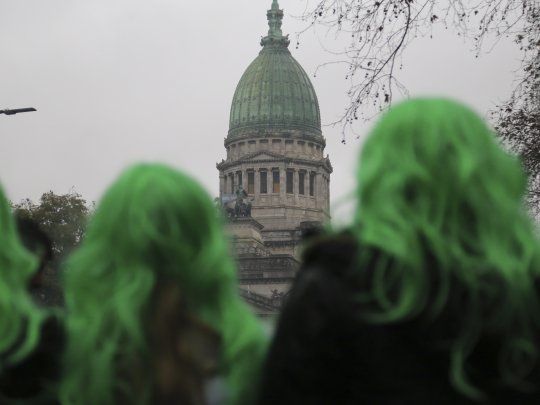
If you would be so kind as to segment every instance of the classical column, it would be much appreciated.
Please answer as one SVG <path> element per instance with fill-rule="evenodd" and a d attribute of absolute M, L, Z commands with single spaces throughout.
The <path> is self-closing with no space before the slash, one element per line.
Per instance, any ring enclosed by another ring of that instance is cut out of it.
<path fill-rule="evenodd" d="M 307 171 L 304 169 L 299 169 L 298 172 L 298 195 L 306 196 L 306 181 Z M 304 193 L 300 194 L 300 188 L 301 184 L 303 187 L 303 192 Z M 302 173 L 303 177 L 303 181 L 301 183 L 300 178 L 300 173 Z"/>
<path fill-rule="evenodd" d="M 234 193 L 235 183 L 235 176 L 234 172 L 230 173 L 229 174 L 229 183 L 227 193 Z"/>
<path fill-rule="evenodd" d="M 329 216 L 330 214 L 330 175 L 328 175 L 327 184 L 327 192 L 326 196 L 327 200 L 327 209 Z"/>
<path fill-rule="evenodd" d="M 298 171 L 296 168 L 292 168 L 293 172 L 293 186 L 294 204 L 298 206 Z"/>
<path fill-rule="evenodd" d="M 262 186 L 261 179 L 261 174 L 263 171 L 266 175 L 265 177 L 266 179 L 266 193 L 263 195 L 267 195 L 271 194 L 272 188 L 271 190 L 272 185 L 271 180 L 272 173 L 271 169 L 263 168 L 259 168 L 258 173 L 257 175 L 259 184 L 259 189 L 258 191 L 261 195 L 264 194 L 260 192 L 260 187 Z"/>
<path fill-rule="evenodd" d="M 246 189 L 249 195 L 253 196 L 254 194 L 255 196 L 255 171 L 252 169 L 248 169 L 245 171 L 246 181 Z M 250 176 L 251 178 L 251 188 L 251 192 L 250 189 Z"/>
<path fill-rule="evenodd" d="M 220 172 L 219 181 L 220 182 L 219 187 L 219 193 L 221 197 L 225 192 L 226 194 L 226 175 L 223 174 L 223 172 Z"/>
<path fill-rule="evenodd" d="M 315 184 L 316 182 L 315 188 L 315 192 L 316 204 L 317 208 L 323 209 L 325 204 L 324 190 L 323 183 L 323 173 L 316 172 L 318 173 L 316 173 Z"/>
<path fill-rule="evenodd" d="M 237 181 L 237 185 L 238 187 L 241 186 L 243 187 L 244 178 L 243 171 L 240 169 L 236 171 Z"/>
<path fill-rule="evenodd" d="M 254 194 L 257 202 L 260 195 L 260 169 L 256 168 L 254 171 L 254 178 L 255 176 L 254 184 L 255 190 Z"/>
<path fill-rule="evenodd" d="M 280 198 L 282 202 L 284 202 L 286 197 L 286 170 L 283 164 L 279 169 L 280 177 Z"/>

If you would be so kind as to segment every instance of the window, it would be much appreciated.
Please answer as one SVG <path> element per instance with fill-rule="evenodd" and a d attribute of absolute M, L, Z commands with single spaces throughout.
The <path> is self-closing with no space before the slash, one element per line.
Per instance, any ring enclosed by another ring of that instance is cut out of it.
<path fill-rule="evenodd" d="M 238 188 L 241 187 L 243 187 L 242 177 L 242 173 L 243 172 L 239 171 L 237 173 L 237 184 Z"/>
<path fill-rule="evenodd" d="M 224 178 L 223 189 L 223 193 L 226 193 L 227 189 L 227 177 L 225 174 Z"/>
<path fill-rule="evenodd" d="M 293 177 L 294 173 L 293 170 L 287 170 L 286 175 L 286 192 L 292 194 L 293 192 Z"/>
<path fill-rule="evenodd" d="M 273 178 L 273 187 L 272 192 L 275 193 L 279 193 L 280 191 L 280 174 L 279 170 L 275 170 L 272 172 Z"/>
<path fill-rule="evenodd" d="M 310 196 L 314 196 L 315 192 L 315 179 L 316 173 L 314 172 L 310 172 L 309 183 L 309 194 Z"/>
<path fill-rule="evenodd" d="M 299 174 L 299 193 L 300 195 L 304 195 L 305 193 L 305 171 L 300 171 Z"/>
<path fill-rule="evenodd" d="M 260 174 L 260 193 L 262 194 L 266 194 L 267 192 L 267 172 L 265 171 L 261 171 Z"/>
<path fill-rule="evenodd" d="M 247 172 L 248 180 L 248 194 L 254 194 L 255 184 L 254 186 L 255 175 L 254 171 L 249 171 Z"/>
<path fill-rule="evenodd" d="M 229 175 L 230 179 L 230 193 L 233 194 L 234 194 L 234 174 L 231 174 Z"/>

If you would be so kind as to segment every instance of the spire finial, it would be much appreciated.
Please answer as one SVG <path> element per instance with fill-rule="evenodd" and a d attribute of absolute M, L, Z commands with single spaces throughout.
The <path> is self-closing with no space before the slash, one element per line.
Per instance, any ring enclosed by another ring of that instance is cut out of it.
<path fill-rule="evenodd" d="M 270 10 L 267 11 L 267 17 L 269 28 L 268 35 L 261 40 L 261 45 L 265 46 L 268 44 L 272 44 L 288 46 L 289 43 L 288 36 L 284 36 L 281 29 L 283 16 L 283 10 L 279 9 L 278 0 L 272 0 L 272 4 Z"/>
<path fill-rule="evenodd" d="M 283 16 L 283 11 L 279 9 L 278 0 L 273 0 L 271 8 L 267 13 L 267 17 L 269 26 L 268 36 L 275 37 L 281 37 L 282 33 L 281 28 Z"/>

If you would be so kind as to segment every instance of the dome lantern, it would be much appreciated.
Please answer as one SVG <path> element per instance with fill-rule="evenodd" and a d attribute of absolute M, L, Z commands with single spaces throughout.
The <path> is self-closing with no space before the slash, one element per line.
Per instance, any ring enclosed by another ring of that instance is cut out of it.
<path fill-rule="evenodd" d="M 288 36 L 283 36 L 281 28 L 282 24 L 283 14 L 283 10 L 279 9 L 279 6 L 277 0 L 273 0 L 273 2 L 270 10 L 267 11 L 267 18 L 269 27 L 268 36 L 261 38 L 261 46 L 278 46 L 287 47 L 290 42 Z"/>

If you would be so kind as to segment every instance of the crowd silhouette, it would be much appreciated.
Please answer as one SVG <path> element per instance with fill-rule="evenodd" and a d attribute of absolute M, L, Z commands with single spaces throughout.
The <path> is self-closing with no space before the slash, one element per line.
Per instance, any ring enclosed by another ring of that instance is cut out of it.
<path fill-rule="evenodd" d="M 190 177 L 163 164 L 138 164 L 126 170 L 108 189 L 91 218 L 84 240 L 63 264 L 64 309 L 47 308 L 34 302 L 30 292 L 40 284 L 40 275 L 51 254 L 51 242 L 36 224 L 15 219 L 0 188 L 0 404 L 218 404 L 247 405 L 286 404 L 540 404 L 540 293 L 539 288 L 540 246 L 533 222 L 522 205 L 527 181 L 517 160 L 503 151 L 489 127 L 470 108 L 446 99 L 413 99 L 397 105 L 384 114 L 368 136 L 358 163 L 355 219 L 344 229 L 325 228 L 306 233 L 300 269 L 270 337 L 239 295 L 234 261 L 223 228 L 223 219 L 209 195 Z"/>

